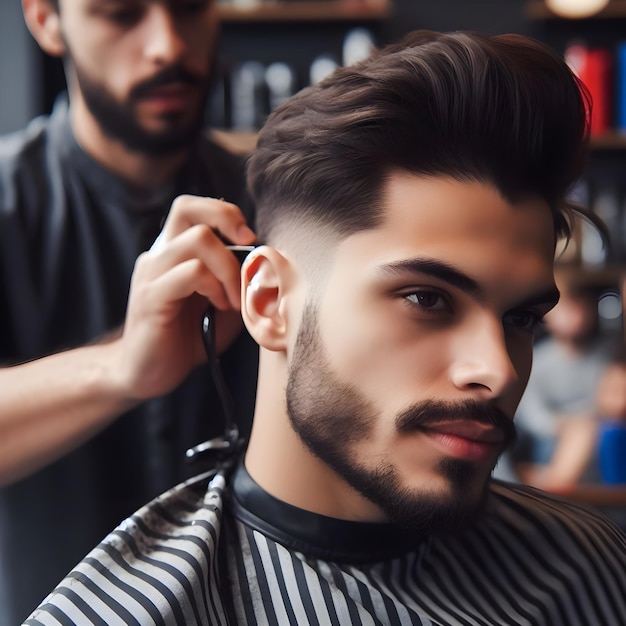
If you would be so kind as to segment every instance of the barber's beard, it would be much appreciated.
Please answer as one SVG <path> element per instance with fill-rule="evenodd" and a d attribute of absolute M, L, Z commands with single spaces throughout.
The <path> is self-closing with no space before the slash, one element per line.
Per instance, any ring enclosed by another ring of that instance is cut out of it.
<path fill-rule="evenodd" d="M 108 137 L 118 141 L 131 151 L 151 155 L 168 155 L 187 149 L 198 135 L 205 122 L 205 105 L 209 89 L 209 78 L 202 79 L 192 75 L 181 68 L 168 68 L 150 80 L 135 87 L 130 94 L 126 102 L 117 101 L 107 89 L 89 76 L 74 63 L 76 79 L 88 109 Z M 150 131 L 143 128 L 137 118 L 135 107 L 140 100 L 142 95 L 159 86 L 165 85 L 175 81 L 179 81 L 194 85 L 203 90 L 203 97 L 196 116 L 189 120 L 181 120 L 179 115 L 164 116 L 163 120 L 167 123 L 161 131 Z"/>
<path fill-rule="evenodd" d="M 392 458 L 382 461 L 375 467 L 368 467 L 355 459 L 353 451 L 358 443 L 366 441 L 373 433 L 378 416 L 371 402 L 352 386 L 338 381 L 325 358 L 319 335 L 315 311 L 307 306 L 299 331 L 286 390 L 288 414 L 293 428 L 308 448 L 358 492 L 379 507 L 391 522 L 421 534 L 441 533 L 469 526 L 482 510 L 488 493 L 489 475 L 485 476 L 485 468 L 467 460 L 445 457 L 434 470 L 447 481 L 448 488 L 440 491 L 426 487 L 410 489 L 404 486 Z M 426 401 L 408 408 L 395 418 L 397 434 L 407 433 L 438 421 L 465 418 L 475 419 L 497 426 L 504 434 L 503 450 L 514 441 L 515 429 L 511 420 L 493 407 L 469 403 L 450 404 Z"/>

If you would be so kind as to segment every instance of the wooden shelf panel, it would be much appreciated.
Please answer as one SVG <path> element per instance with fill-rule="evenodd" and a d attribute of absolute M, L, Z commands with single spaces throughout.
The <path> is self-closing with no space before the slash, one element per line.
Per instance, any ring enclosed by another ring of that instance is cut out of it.
<path fill-rule="evenodd" d="M 611 485 L 581 485 L 576 487 L 570 491 L 564 491 L 557 494 L 567 499 L 580 503 L 593 506 L 611 506 L 626 507 L 626 485 L 618 485 L 612 486 Z"/>
<path fill-rule="evenodd" d="M 626 133 L 621 134 L 615 133 L 594 137 L 590 139 L 590 147 L 593 149 L 613 149 L 618 150 L 622 149 L 626 150 Z M 224 138 L 227 142 L 231 140 L 236 144 L 254 145 L 256 138 L 256 131 L 249 132 L 224 130 L 216 130 L 215 132 L 220 135 L 220 139 Z"/>
<path fill-rule="evenodd" d="M 219 141 L 228 145 L 228 147 L 237 151 L 248 152 L 255 147 L 257 133 L 253 131 L 248 132 L 215 130 L 215 134 Z M 626 132 L 622 133 L 615 132 L 600 136 L 594 137 L 590 139 L 590 148 L 594 150 L 626 150 Z"/>
<path fill-rule="evenodd" d="M 299 1 L 293 0 L 289 1 L 260 2 L 259 4 L 248 7 L 235 6 L 228 4 L 219 5 L 218 10 L 222 22 L 271 22 L 320 21 L 381 20 L 387 18 L 391 14 L 392 0 L 347 0 Z"/>
<path fill-rule="evenodd" d="M 626 18 L 626 0 L 613 0 L 600 12 L 592 16 L 585 18 L 567 18 L 557 14 L 550 10 L 543 0 L 530 0 L 525 4 L 524 11 L 527 18 L 535 20 L 563 20 L 580 21 L 580 19 L 611 19 Z"/>
<path fill-rule="evenodd" d="M 233 148 L 237 151 L 242 151 L 247 152 L 254 148 L 256 141 L 256 132 L 224 131 L 215 131 L 219 138 L 220 142 L 228 144 L 231 149 Z M 616 133 L 618 132 L 590 138 L 590 149 L 595 150 L 626 150 L 626 133 Z"/>
<path fill-rule="evenodd" d="M 244 131 L 234 131 L 228 130 L 212 129 L 211 133 L 214 140 L 228 150 L 237 154 L 248 155 L 255 149 L 258 133 L 253 131 L 248 132 Z"/>
<path fill-rule="evenodd" d="M 575 262 L 562 262 L 557 259 L 556 263 L 556 267 L 562 271 L 569 273 L 569 280 L 574 282 L 579 285 L 589 287 L 611 285 L 620 286 L 622 281 L 626 275 L 626 267 L 615 264 L 598 266 L 583 265 L 579 261 Z"/>
<path fill-rule="evenodd" d="M 626 131 L 613 131 L 603 135 L 593 136 L 590 139 L 590 148 L 597 150 L 626 150 Z"/>

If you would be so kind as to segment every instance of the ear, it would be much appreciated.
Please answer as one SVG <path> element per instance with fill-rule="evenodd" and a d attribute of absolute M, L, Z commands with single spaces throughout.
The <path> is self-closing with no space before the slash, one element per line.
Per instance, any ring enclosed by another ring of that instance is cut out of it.
<path fill-rule="evenodd" d="M 242 269 L 242 314 L 244 322 L 250 334 L 260 346 L 272 351 L 281 351 L 287 348 L 288 323 L 287 304 L 288 296 L 292 287 L 292 275 L 293 269 L 287 259 L 275 249 L 267 246 L 260 246 L 246 260 Z"/>
<path fill-rule="evenodd" d="M 64 55 L 66 50 L 65 44 L 61 33 L 60 18 L 58 11 L 54 8 L 50 0 L 22 0 L 22 7 L 26 23 L 32 35 L 42 49 L 51 56 L 60 57 Z"/>

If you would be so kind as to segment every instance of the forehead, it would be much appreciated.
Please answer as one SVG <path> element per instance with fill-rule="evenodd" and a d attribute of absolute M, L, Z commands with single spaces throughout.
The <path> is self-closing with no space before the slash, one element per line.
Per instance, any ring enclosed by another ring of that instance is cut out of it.
<path fill-rule="evenodd" d="M 337 260 L 344 259 L 348 264 L 357 258 L 362 267 L 374 267 L 417 257 L 434 259 L 459 268 L 479 282 L 528 290 L 535 282 L 537 286 L 553 284 L 554 228 L 552 216 L 548 205 L 540 199 L 530 199 L 513 204 L 503 198 L 497 190 L 487 184 L 475 182 L 461 182 L 445 177 L 423 177 L 397 171 L 390 176 L 385 186 L 383 197 L 383 222 L 379 227 L 351 235 L 339 244 Z"/>
<path fill-rule="evenodd" d="M 104 63 L 108 59 L 114 60 L 117 52 L 124 55 L 141 48 L 147 40 L 160 42 L 156 34 L 165 32 L 166 22 L 160 18 L 168 14 L 177 27 L 184 28 L 185 45 L 197 47 L 203 45 L 208 48 L 214 45 L 214 32 L 218 24 L 217 0 L 59 0 L 59 13 L 64 37 L 72 56 L 87 56 L 89 50 L 102 54 Z M 158 25 L 158 29 L 151 28 L 150 24 Z"/>
<path fill-rule="evenodd" d="M 159 5 L 174 11 L 185 6 L 190 4 L 190 0 L 51 0 L 51 4 L 55 5 L 63 10 L 74 9 L 101 9 L 109 6 L 118 8 L 137 9 L 154 5 Z M 217 1 L 215 0 L 199 0 L 194 4 L 204 4 L 209 5 Z"/>

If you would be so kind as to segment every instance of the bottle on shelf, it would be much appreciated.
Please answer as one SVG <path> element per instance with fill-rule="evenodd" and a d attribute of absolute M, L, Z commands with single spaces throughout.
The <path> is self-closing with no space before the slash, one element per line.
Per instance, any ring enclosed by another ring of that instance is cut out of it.
<path fill-rule="evenodd" d="M 618 131 L 626 133 L 626 41 L 622 41 L 617 44 L 616 51 L 616 69 L 615 73 L 616 99 L 615 126 Z"/>
<path fill-rule="evenodd" d="M 613 62 L 611 50 L 601 47 L 591 47 L 580 40 L 569 44 L 565 51 L 565 57 L 572 70 L 585 85 L 589 91 L 593 102 L 591 113 L 591 134 L 597 136 L 603 135 L 610 131 L 613 125 L 612 120 L 613 80 L 612 71 Z"/>

